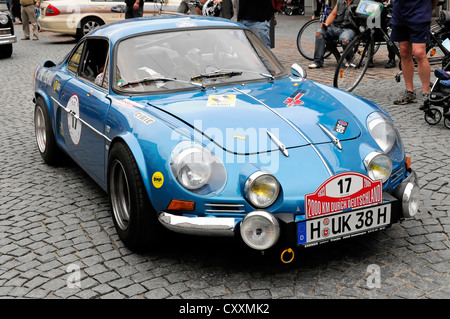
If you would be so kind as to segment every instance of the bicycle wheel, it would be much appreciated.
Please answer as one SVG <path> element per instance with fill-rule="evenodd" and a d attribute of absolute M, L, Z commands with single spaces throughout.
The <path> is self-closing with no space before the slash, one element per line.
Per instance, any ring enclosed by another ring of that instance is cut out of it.
<path fill-rule="evenodd" d="M 299 32 L 297 36 L 297 47 L 300 54 L 305 58 L 309 60 L 314 60 L 314 56 L 315 38 L 317 32 L 321 26 L 321 22 L 319 18 L 316 18 L 309 21 L 303 25 Z M 330 56 L 332 52 L 325 52 L 324 59 Z"/>
<path fill-rule="evenodd" d="M 347 46 L 338 62 L 335 72 L 333 86 L 341 89 L 350 92 L 359 84 L 367 70 L 369 58 L 373 56 L 374 41 L 372 37 L 368 37 L 363 34 L 355 37 L 349 45 Z"/>

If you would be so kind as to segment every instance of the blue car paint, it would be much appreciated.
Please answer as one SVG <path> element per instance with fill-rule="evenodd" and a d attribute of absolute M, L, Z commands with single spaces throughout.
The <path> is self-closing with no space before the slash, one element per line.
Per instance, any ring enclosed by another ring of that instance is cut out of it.
<path fill-rule="evenodd" d="M 110 88 L 109 93 L 74 78 L 63 64 L 50 68 L 38 68 L 36 79 L 36 94 L 43 97 L 50 111 L 53 127 L 59 146 L 73 158 L 106 192 L 108 152 L 119 139 L 126 143 L 135 158 L 151 203 L 157 212 L 166 210 L 171 199 L 193 200 L 196 204 L 196 211 L 185 212 L 186 216 L 210 216 L 205 210 L 205 204 L 214 202 L 240 204 L 244 205 L 244 213 L 225 213 L 236 218 L 236 223 L 254 208 L 244 198 L 244 183 L 251 174 L 260 170 L 266 170 L 274 174 L 281 185 L 281 194 L 277 201 L 267 210 L 273 213 L 289 213 L 300 216 L 305 213 L 304 194 L 311 193 L 331 175 L 310 144 L 310 140 L 322 155 L 333 174 L 349 170 L 366 174 L 362 160 L 369 152 L 380 149 L 367 131 L 366 118 L 373 112 L 387 113 L 374 103 L 325 85 L 286 75 L 272 83 L 267 81 L 210 88 L 203 91 L 196 88 L 183 92 L 161 94 L 126 96 L 119 95 Z M 224 163 L 227 174 L 226 184 L 220 192 L 206 195 L 196 195 L 182 187 L 177 181 L 171 170 L 170 161 L 172 150 L 182 140 L 193 140 L 213 150 L 221 150 L 228 159 Z M 110 53 L 113 57 L 116 43 L 128 35 L 138 31 L 143 33 L 176 27 L 180 20 L 171 18 L 162 19 L 144 18 L 129 22 L 120 22 L 96 29 L 88 37 L 108 37 L 110 44 Z M 102 138 L 84 127 L 79 146 L 70 145 L 69 131 L 65 122 L 67 115 L 53 100 L 66 105 L 72 93 L 80 94 L 80 102 L 86 106 L 86 111 L 80 115 L 111 141 Z M 266 134 L 256 150 L 247 145 L 239 146 L 239 139 L 255 127 L 270 131 L 277 128 L 279 138 L 289 150 L 289 158 L 282 154 Z M 242 27 L 236 23 L 219 19 L 197 19 L 188 17 L 181 20 L 187 29 L 190 23 L 200 27 Z M 213 95 L 235 95 L 235 104 L 231 107 L 208 107 L 209 98 Z M 319 123 L 335 134 L 342 143 L 343 150 L 339 150 L 319 127 Z M 152 184 L 152 177 L 157 171 L 164 176 L 163 187 L 157 188 Z M 349 124 L 344 133 L 336 133 L 334 129 L 339 119 Z M 393 171 L 399 170 L 406 165 L 404 153 L 400 160 L 393 162 Z M 383 186 L 386 191 L 391 191 L 407 174 L 405 169 L 395 186 L 388 181 Z M 268 161 L 272 155 L 279 161 L 275 170 Z M 292 122 L 294 128 L 277 116 L 273 111 Z M 212 134 L 213 129 L 222 134 L 222 141 Z M 227 128 L 235 129 L 233 133 L 238 137 L 227 135 Z M 223 141 L 234 141 L 231 147 Z M 297 133 L 296 129 L 304 133 L 307 138 Z"/>

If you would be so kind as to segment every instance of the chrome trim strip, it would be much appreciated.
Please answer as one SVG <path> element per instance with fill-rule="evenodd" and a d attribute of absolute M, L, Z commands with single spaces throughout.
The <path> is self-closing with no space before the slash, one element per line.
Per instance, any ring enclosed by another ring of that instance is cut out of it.
<path fill-rule="evenodd" d="M 288 151 L 283 143 L 273 134 L 267 130 L 266 131 L 270 138 L 278 147 L 284 156 L 289 157 L 289 155 Z"/>
<path fill-rule="evenodd" d="M 60 103 L 55 98 L 51 97 L 52 100 L 57 103 L 58 106 L 62 108 L 65 112 L 71 115 L 81 122 L 81 123 L 85 125 L 95 133 L 99 135 L 104 138 L 107 142 L 111 142 L 111 139 L 110 139 L 105 135 L 93 127 L 85 121 L 79 117 L 76 113 L 69 109 L 65 107 Z"/>
<path fill-rule="evenodd" d="M 335 146 L 340 150 L 342 150 L 342 146 L 339 139 L 326 128 L 321 124 L 319 123 L 318 125 L 322 130 L 332 141 Z"/>
<path fill-rule="evenodd" d="M 229 237 L 234 236 L 235 224 L 235 219 L 228 217 L 189 217 L 170 214 L 166 212 L 163 212 L 158 215 L 158 220 L 163 226 L 172 231 L 179 233 L 192 235 L 211 236 L 224 236 Z"/>
<path fill-rule="evenodd" d="M 330 177 L 334 175 L 333 174 L 329 166 L 326 162 L 325 160 L 318 150 L 310 140 L 292 123 L 280 114 L 266 104 L 260 100 L 251 95 L 236 88 L 233 88 L 234 90 L 251 98 L 262 105 L 275 114 L 283 120 L 294 129 L 297 133 L 301 135 L 313 149 L 316 153 L 322 162 L 330 176 Z"/>

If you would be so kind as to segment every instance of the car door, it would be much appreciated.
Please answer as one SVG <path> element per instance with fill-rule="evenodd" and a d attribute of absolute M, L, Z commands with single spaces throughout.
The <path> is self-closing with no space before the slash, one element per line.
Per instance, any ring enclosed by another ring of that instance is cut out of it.
<path fill-rule="evenodd" d="M 105 178 L 105 160 L 106 152 L 105 121 L 110 105 L 106 83 L 108 62 L 109 43 L 106 39 L 90 38 L 82 42 L 75 51 L 67 66 L 68 71 L 74 74 L 64 85 L 61 89 L 60 102 L 66 111 L 61 115 L 60 124 L 66 149 L 74 160 L 93 178 L 100 184 L 104 184 Z"/>

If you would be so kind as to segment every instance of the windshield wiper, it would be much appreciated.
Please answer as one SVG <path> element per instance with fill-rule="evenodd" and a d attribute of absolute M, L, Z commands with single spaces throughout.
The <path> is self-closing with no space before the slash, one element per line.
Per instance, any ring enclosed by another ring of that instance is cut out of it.
<path fill-rule="evenodd" d="M 242 74 L 242 72 L 238 71 L 237 71 L 217 70 L 212 72 L 201 74 L 199 75 L 191 78 L 191 81 L 196 81 L 204 79 L 215 78 L 219 77 L 228 78 L 235 76 L 238 76 Z"/>
<path fill-rule="evenodd" d="M 164 83 L 172 81 L 181 81 L 174 78 L 158 77 L 148 77 L 137 80 L 125 82 L 121 84 L 120 83 L 120 88 L 124 88 L 122 87 L 138 84 L 148 83 L 159 82 L 164 82 Z"/>
<path fill-rule="evenodd" d="M 242 73 L 247 73 L 256 74 L 264 77 L 268 79 L 272 82 L 274 81 L 274 77 L 270 74 L 247 70 L 227 69 L 220 69 L 215 71 L 204 74 L 191 78 L 192 81 L 196 81 L 207 78 L 211 78 L 220 77 L 220 76 L 228 78 L 233 76 L 242 75 Z"/>

